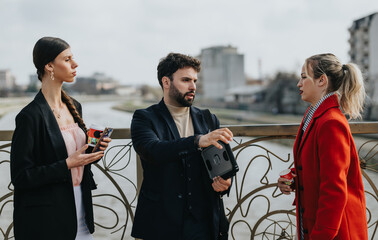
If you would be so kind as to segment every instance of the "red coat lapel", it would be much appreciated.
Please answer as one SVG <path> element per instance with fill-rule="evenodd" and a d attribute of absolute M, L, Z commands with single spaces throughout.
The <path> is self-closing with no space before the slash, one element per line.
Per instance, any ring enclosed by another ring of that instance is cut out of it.
<path fill-rule="evenodd" d="M 294 157 L 298 156 L 308 135 L 315 123 L 317 118 L 318 118 L 324 114 L 328 109 L 336 107 L 339 107 L 339 103 L 338 99 L 337 94 L 335 94 L 325 99 L 321 104 L 316 110 L 305 132 L 304 132 L 302 138 L 301 135 L 301 131 L 304 124 L 303 119 L 298 131 L 294 146 Z M 305 117 L 307 113 L 309 109 L 309 108 L 308 108 L 305 115 L 304 115 Z"/>

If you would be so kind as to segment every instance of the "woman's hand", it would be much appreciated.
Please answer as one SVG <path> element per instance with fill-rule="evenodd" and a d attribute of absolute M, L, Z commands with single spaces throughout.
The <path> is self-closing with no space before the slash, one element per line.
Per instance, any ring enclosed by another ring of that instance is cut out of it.
<path fill-rule="evenodd" d="M 104 156 L 104 151 L 100 151 L 93 153 L 85 154 L 85 150 L 89 147 L 88 146 L 86 143 L 82 148 L 78 150 L 67 158 L 66 161 L 68 169 L 75 168 L 75 167 L 84 166 L 89 164 L 100 159 Z M 107 146 L 106 144 L 106 146 L 105 149 Z"/>
<path fill-rule="evenodd" d="M 105 151 L 107 148 L 112 139 L 107 137 L 108 138 L 103 138 L 100 145 L 102 145 L 98 148 L 102 151 Z"/>
<path fill-rule="evenodd" d="M 290 186 L 292 185 L 287 185 L 286 182 L 290 182 L 290 180 L 285 178 L 281 178 L 281 176 L 278 180 L 278 184 L 277 184 L 281 192 L 286 195 L 290 195 L 292 191 L 293 193 L 294 191 L 294 189 Z M 296 175 L 292 173 L 293 176 L 296 177 Z M 294 184 L 294 183 L 295 182 L 291 183 Z"/>
<path fill-rule="evenodd" d="M 213 178 L 213 181 L 212 186 L 214 190 L 214 191 L 218 192 L 222 192 L 227 190 L 231 185 L 231 178 L 225 180 L 222 178 L 218 176 L 218 177 Z"/>

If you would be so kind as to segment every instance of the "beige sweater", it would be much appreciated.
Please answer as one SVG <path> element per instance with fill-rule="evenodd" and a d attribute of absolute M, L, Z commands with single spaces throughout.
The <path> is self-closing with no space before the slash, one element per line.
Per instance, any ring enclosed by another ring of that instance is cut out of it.
<path fill-rule="evenodd" d="M 194 130 L 192 120 L 190 113 L 190 107 L 177 107 L 170 105 L 166 104 L 166 105 L 174 120 L 181 138 L 186 137 L 193 136 L 194 134 Z"/>

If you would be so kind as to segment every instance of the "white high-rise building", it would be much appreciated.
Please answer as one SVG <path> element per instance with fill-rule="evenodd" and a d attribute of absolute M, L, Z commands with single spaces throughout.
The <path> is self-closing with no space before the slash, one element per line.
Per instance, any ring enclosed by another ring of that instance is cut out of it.
<path fill-rule="evenodd" d="M 15 82 L 16 80 L 15 76 L 13 75 L 9 69 L 5 69 L 7 70 L 0 70 L 0 90 L 5 90 L 7 91 L 12 90 L 15 88 L 16 84 Z"/>
<path fill-rule="evenodd" d="M 350 42 L 350 49 L 349 54 L 352 62 L 356 63 L 361 69 L 367 81 L 366 84 L 367 93 L 376 104 L 378 103 L 378 13 L 375 13 L 368 16 L 354 21 L 352 25 L 349 29 L 350 35 L 349 44 Z"/>
<path fill-rule="evenodd" d="M 244 55 L 237 53 L 237 48 L 230 46 L 216 46 L 218 47 L 213 47 L 202 49 L 199 58 L 201 61 L 201 71 L 199 75 L 198 92 L 201 97 L 205 99 L 220 100 L 224 99 L 228 90 L 245 85 L 246 80 L 244 70 Z"/>

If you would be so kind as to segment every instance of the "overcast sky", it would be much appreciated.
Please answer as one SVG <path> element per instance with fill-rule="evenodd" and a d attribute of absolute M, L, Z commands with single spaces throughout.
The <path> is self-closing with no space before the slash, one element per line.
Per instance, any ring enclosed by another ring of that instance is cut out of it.
<path fill-rule="evenodd" d="M 262 61 L 262 75 L 272 75 L 279 70 L 299 72 L 304 59 L 316 53 L 331 52 L 335 54 L 344 62 L 349 60 L 348 29 L 353 21 L 378 11 L 378 0 L 198 0 L 64 0 L 0 0 L 0 69 L 10 69 L 17 79 L 18 84 L 28 83 L 29 75 L 35 72 L 32 60 L 32 50 L 36 41 L 43 36 L 53 36 L 62 38 L 70 44 L 75 58 L 79 64 L 77 76 L 88 76 L 95 72 L 102 72 L 125 84 L 148 84 L 157 86 L 156 69 L 159 59 L 171 52 L 179 52 L 195 56 L 199 54 L 202 48 L 223 45 L 231 45 L 238 48 L 238 52 L 244 54 L 246 75 L 258 78 L 258 58 Z"/>

